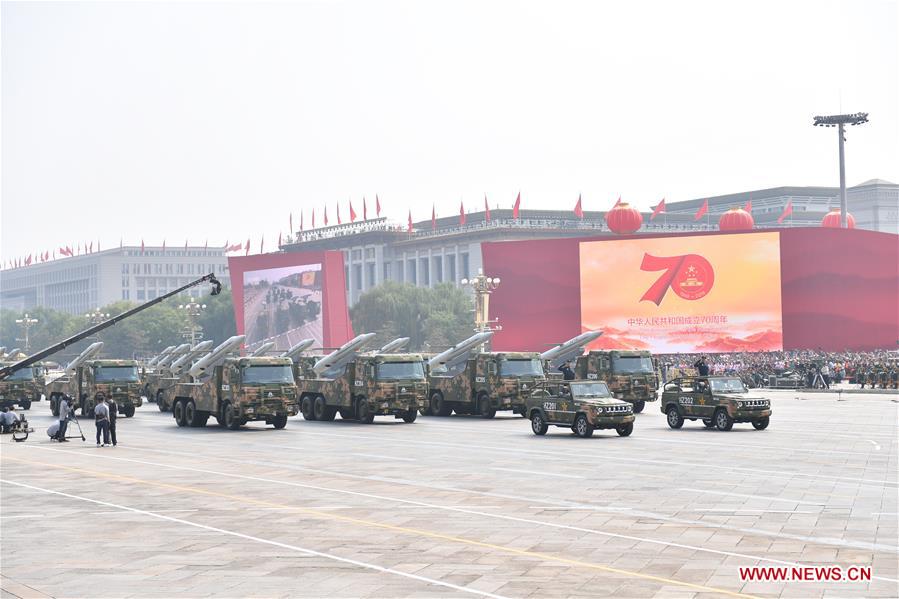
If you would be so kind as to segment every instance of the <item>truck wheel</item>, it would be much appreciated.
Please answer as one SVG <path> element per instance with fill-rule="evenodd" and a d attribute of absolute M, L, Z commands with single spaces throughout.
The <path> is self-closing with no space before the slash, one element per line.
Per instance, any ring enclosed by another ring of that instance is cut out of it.
<path fill-rule="evenodd" d="M 450 415 L 452 412 L 452 407 L 446 401 L 441 391 L 433 391 L 430 397 L 430 404 L 431 412 L 433 415 L 445 417 Z"/>
<path fill-rule="evenodd" d="M 172 413 L 177 425 L 180 427 L 183 427 L 187 425 L 185 418 L 185 408 L 184 403 L 181 399 L 176 399 L 173 405 L 172 409 Z"/>
<path fill-rule="evenodd" d="M 532 430 L 535 435 L 542 436 L 546 434 L 549 428 L 548 424 L 539 411 L 540 410 L 535 410 L 530 419 L 531 421 Z"/>
<path fill-rule="evenodd" d="M 58 396 L 52 394 L 50 398 L 50 402 L 51 414 L 58 417 L 59 415 L 59 405 Z"/>
<path fill-rule="evenodd" d="M 318 395 L 315 399 L 313 404 L 314 418 L 316 420 L 322 421 L 326 420 L 325 416 L 328 407 L 325 399 L 323 395 Z"/>
<path fill-rule="evenodd" d="M 768 427 L 769 421 L 769 417 L 765 417 L 751 421 L 753 426 L 756 430 L 764 430 Z"/>
<path fill-rule="evenodd" d="M 424 406 L 419 409 L 419 413 L 423 416 L 428 416 L 432 415 L 430 397 L 426 400 L 428 401 L 424 402 Z"/>
<path fill-rule="evenodd" d="M 712 419 L 708 418 L 709 419 L 703 419 L 702 421 L 703 423 L 706 428 L 714 428 L 715 424 Z"/>
<path fill-rule="evenodd" d="M 31 406 L 31 400 L 24 400 L 20 402 L 19 403 L 19 407 L 23 410 L 29 410 Z"/>
<path fill-rule="evenodd" d="M 491 407 L 490 399 L 488 395 L 482 392 L 478 397 L 478 410 L 481 417 L 485 419 L 491 419 L 495 417 L 496 409 Z"/>
<path fill-rule="evenodd" d="M 359 422 L 366 424 L 371 424 L 374 419 L 374 414 L 367 400 L 363 397 L 358 400 L 357 414 Z"/>
<path fill-rule="evenodd" d="M 633 422 L 628 423 L 617 427 L 616 430 L 617 434 L 622 437 L 626 437 L 630 435 L 633 431 Z"/>
<path fill-rule="evenodd" d="M 672 405 L 668 407 L 666 412 L 667 418 L 667 422 L 670 428 L 675 429 L 679 429 L 683 426 L 684 422 L 684 418 L 680 414 L 676 406 Z"/>
<path fill-rule="evenodd" d="M 230 430 L 238 430 L 242 424 L 239 418 L 234 413 L 229 402 L 225 401 L 222 406 L 222 420 L 226 428 Z"/>
<path fill-rule="evenodd" d="M 403 421 L 406 423 L 414 423 L 417 417 L 418 413 L 414 408 L 410 408 L 402 417 Z"/>
<path fill-rule="evenodd" d="M 198 410 L 194 401 L 195 400 L 189 400 L 184 409 L 184 418 L 188 426 L 193 427 L 205 427 L 208 419 L 208 413 Z"/>
<path fill-rule="evenodd" d="M 125 417 L 129 418 L 133 417 L 135 412 L 135 408 L 134 405 L 127 405 L 124 410 L 124 413 Z"/>
<path fill-rule="evenodd" d="M 324 421 L 332 421 L 335 419 L 337 412 L 337 408 L 332 406 L 326 406 L 323 415 L 321 419 Z"/>
<path fill-rule="evenodd" d="M 588 421 L 584 414 L 579 414 L 576 418 L 573 427 L 574 431 L 579 437 L 588 438 L 592 436 L 594 429 L 592 425 Z"/>
<path fill-rule="evenodd" d="M 310 421 L 314 421 L 315 419 L 313 403 L 313 396 L 305 395 L 301 401 L 301 412 L 305 420 Z"/>
<path fill-rule="evenodd" d="M 719 431 L 728 431 L 732 429 L 734 422 L 732 418 L 728 414 L 726 409 L 719 408 L 715 415 L 715 424 Z"/>
<path fill-rule="evenodd" d="M 636 413 L 640 413 L 644 410 L 645 404 L 645 400 L 639 400 L 634 402 L 633 407 L 633 412 Z"/>
<path fill-rule="evenodd" d="M 164 412 L 168 410 L 168 408 L 165 403 L 163 391 L 161 389 L 157 391 L 155 396 L 156 400 L 157 406 L 160 412 Z"/>
<path fill-rule="evenodd" d="M 273 419 L 272 423 L 275 429 L 283 429 L 286 425 L 288 420 L 288 416 L 286 414 L 282 414 L 277 416 Z"/>

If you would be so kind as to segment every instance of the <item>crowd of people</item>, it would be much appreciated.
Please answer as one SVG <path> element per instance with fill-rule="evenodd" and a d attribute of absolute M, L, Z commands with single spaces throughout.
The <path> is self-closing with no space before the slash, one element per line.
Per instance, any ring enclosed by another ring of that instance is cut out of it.
<path fill-rule="evenodd" d="M 117 446 L 116 424 L 118 412 L 118 407 L 115 399 L 111 397 L 107 400 L 104 393 L 98 392 L 95 397 L 96 404 L 91 412 L 94 419 L 96 430 L 96 447 Z M 59 403 L 59 420 L 48 428 L 47 432 L 51 439 L 61 442 L 68 442 L 66 435 L 69 421 L 74 418 L 74 409 L 64 397 Z"/>
<path fill-rule="evenodd" d="M 750 387 L 767 387 L 771 377 L 798 377 L 803 386 L 810 388 L 828 388 L 833 384 L 846 383 L 866 387 L 896 388 L 899 383 L 899 355 L 895 352 L 885 351 L 863 352 L 830 352 L 811 350 L 733 353 L 727 354 L 656 354 L 663 381 L 673 377 L 668 373 L 700 372 L 703 364 L 709 375 L 737 375 Z"/>

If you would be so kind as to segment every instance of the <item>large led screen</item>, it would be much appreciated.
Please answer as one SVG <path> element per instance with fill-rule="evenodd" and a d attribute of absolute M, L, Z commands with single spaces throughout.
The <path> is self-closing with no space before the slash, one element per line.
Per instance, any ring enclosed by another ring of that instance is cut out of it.
<path fill-rule="evenodd" d="M 583 330 L 602 330 L 604 334 L 590 347 L 606 349 L 646 349 L 661 353 L 688 352 L 770 351 L 783 349 L 779 239 L 777 232 L 751 235 L 688 236 L 583 242 L 579 245 L 581 326 Z"/>
<path fill-rule="evenodd" d="M 244 328 L 246 336 L 246 347 L 250 352 L 267 342 L 274 342 L 273 350 L 286 350 L 301 340 L 310 338 L 315 339 L 317 347 L 323 347 L 322 269 L 321 264 L 305 264 L 286 267 L 247 271 L 243 273 Z"/>

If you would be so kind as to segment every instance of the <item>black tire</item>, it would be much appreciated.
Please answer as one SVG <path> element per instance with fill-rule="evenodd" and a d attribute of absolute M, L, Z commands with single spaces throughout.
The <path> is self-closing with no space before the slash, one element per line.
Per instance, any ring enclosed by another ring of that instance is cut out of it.
<path fill-rule="evenodd" d="M 29 410 L 32 402 L 29 400 L 24 400 L 19 403 L 19 407 L 23 410 Z"/>
<path fill-rule="evenodd" d="M 185 413 L 185 406 L 183 401 L 179 399 L 176 399 L 173 405 L 172 409 L 172 413 L 177 425 L 180 427 L 186 426 Z"/>
<path fill-rule="evenodd" d="M 585 414 L 577 414 L 573 427 L 575 434 L 582 438 L 587 438 L 591 437 L 594 431 L 594 427 L 589 422 Z"/>
<path fill-rule="evenodd" d="M 633 411 L 636 415 L 636 413 L 640 413 L 644 410 L 645 406 L 645 400 L 638 400 L 633 403 Z"/>
<path fill-rule="evenodd" d="M 288 416 L 286 414 L 282 414 L 277 416 L 273 419 L 272 423 L 275 429 L 281 429 L 285 428 L 288 420 Z"/>
<path fill-rule="evenodd" d="M 481 417 L 485 419 L 491 419 L 495 417 L 496 413 L 496 409 L 491 407 L 490 398 L 486 393 L 482 392 L 478 397 L 478 412 Z"/>
<path fill-rule="evenodd" d="M 241 427 L 243 423 L 233 411 L 230 402 L 225 401 L 223 404 L 221 409 L 223 422 L 225 427 L 230 430 L 237 430 Z"/>
<path fill-rule="evenodd" d="M 324 396 L 318 395 L 315 399 L 313 405 L 314 419 L 320 421 L 326 420 L 325 416 L 328 408 Z"/>
<path fill-rule="evenodd" d="M 197 428 L 200 427 L 205 427 L 208 420 L 209 413 L 198 410 L 194 401 L 195 400 L 190 400 L 185 404 L 184 417 L 188 426 Z"/>
<path fill-rule="evenodd" d="M 418 413 L 413 407 L 405 413 L 402 418 L 405 423 L 414 423 L 417 417 Z"/>
<path fill-rule="evenodd" d="M 752 426 L 757 430 L 764 430 L 768 427 L 769 423 L 769 417 L 766 417 L 758 419 L 752 421 Z"/>
<path fill-rule="evenodd" d="M 59 415 L 59 397 L 55 394 L 51 394 L 50 401 L 51 415 L 58 417 Z"/>
<path fill-rule="evenodd" d="M 301 412 L 305 420 L 311 421 L 315 421 L 314 408 L 314 396 L 308 395 L 303 395 L 301 402 Z"/>
<path fill-rule="evenodd" d="M 334 420 L 336 416 L 337 412 L 337 408 L 332 406 L 326 406 L 323 414 L 320 420 L 327 421 L 329 422 Z"/>
<path fill-rule="evenodd" d="M 620 426 L 616 428 L 616 431 L 619 436 L 624 437 L 630 436 L 633 431 L 633 422 L 631 422 Z"/>
<path fill-rule="evenodd" d="M 714 421 L 717 429 L 721 431 L 729 431 L 732 429 L 734 422 L 725 409 L 720 408 L 715 412 Z"/>
<path fill-rule="evenodd" d="M 445 417 L 451 415 L 452 411 L 452 406 L 447 403 L 441 391 L 432 391 L 430 398 L 430 410 L 432 415 Z"/>
<path fill-rule="evenodd" d="M 549 426 L 539 410 L 535 410 L 530 418 L 532 430 L 535 435 L 542 436 L 547 433 Z"/>
<path fill-rule="evenodd" d="M 134 416 L 135 412 L 135 407 L 132 403 L 132 405 L 127 405 L 124 410 L 123 412 L 125 416 L 125 417 L 130 418 Z"/>
<path fill-rule="evenodd" d="M 684 419 L 675 405 L 670 405 L 666 411 L 666 419 L 668 424 L 670 428 L 675 429 L 680 429 L 684 423 Z"/>
<path fill-rule="evenodd" d="M 374 414 L 368 402 L 365 398 L 359 398 L 357 405 L 357 413 L 359 422 L 366 424 L 371 424 L 374 420 Z"/>
<path fill-rule="evenodd" d="M 164 412 L 168 411 L 168 406 L 165 404 L 163 391 L 160 388 L 156 393 L 155 397 L 157 406 L 160 412 Z"/>
<path fill-rule="evenodd" d="M 705 427 L 708 428 L 712 428 L 716 427 L 714 421 L 710 418 L 706 419 L 703 419 L 702 421 Z"/>

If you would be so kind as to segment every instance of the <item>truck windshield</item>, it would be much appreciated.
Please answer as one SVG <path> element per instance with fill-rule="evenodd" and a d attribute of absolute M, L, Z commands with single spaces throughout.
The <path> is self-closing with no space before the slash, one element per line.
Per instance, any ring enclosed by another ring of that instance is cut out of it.
<path fill-rule="evenodd" d="M 612 358 L 612 371 L 618 373 L 653 373 L 653 366 L 651 358 L 647 357 L 633 356 L 620 356 Z"/>
<path fill-rule="evenodd" d="M 589 383 L 578 383 L 570 385 L 573 397 L 578 398 L 594 398 L 611 397 L 611 394 L 605 382 L 591 382 Z"/>
<path fill-rule="evenodd" d="M 95 379 L 98 382 L 113 381 L 120 381 L 137 382 L 139 379 L 137 366 L 97 366 L 95 372 Z"/>
<path fill-rule="evenodd" d="M 294 381 L 292 369 L 290 365 L 254 365 L 242 368 L 242 383 L 249 384 L 293 383 Z"/>
<path fill-rule="evenodd" d="M 544 374 L 542 363 L 538 358 L 529 358 L 527 359 L 508 359 L 500 361 L 500 374 L 504 376 L 543 376 Z"/>
<path fill-rule="evenodd" d="M 419 361 L 414 361 L 410 362 L 385 362 L 378 364 L 377 371 L 377 379 L 382 380 L 412 379 L 419 380 L 424 380 L 424 372 L 423 363 Z"/>
<path fill-rule="evenodd" d="M 737 378 L 729 378 L 725 379 L 709 379 L 712 391 L 722 393 L 739 393 L 747 391 L 741 380 Z"/>
<path fill-rule="evenodd" d="M 23 368 L 13 373 L 7 380 L 34 380 L 33 372 L 31 368 Z"/>

